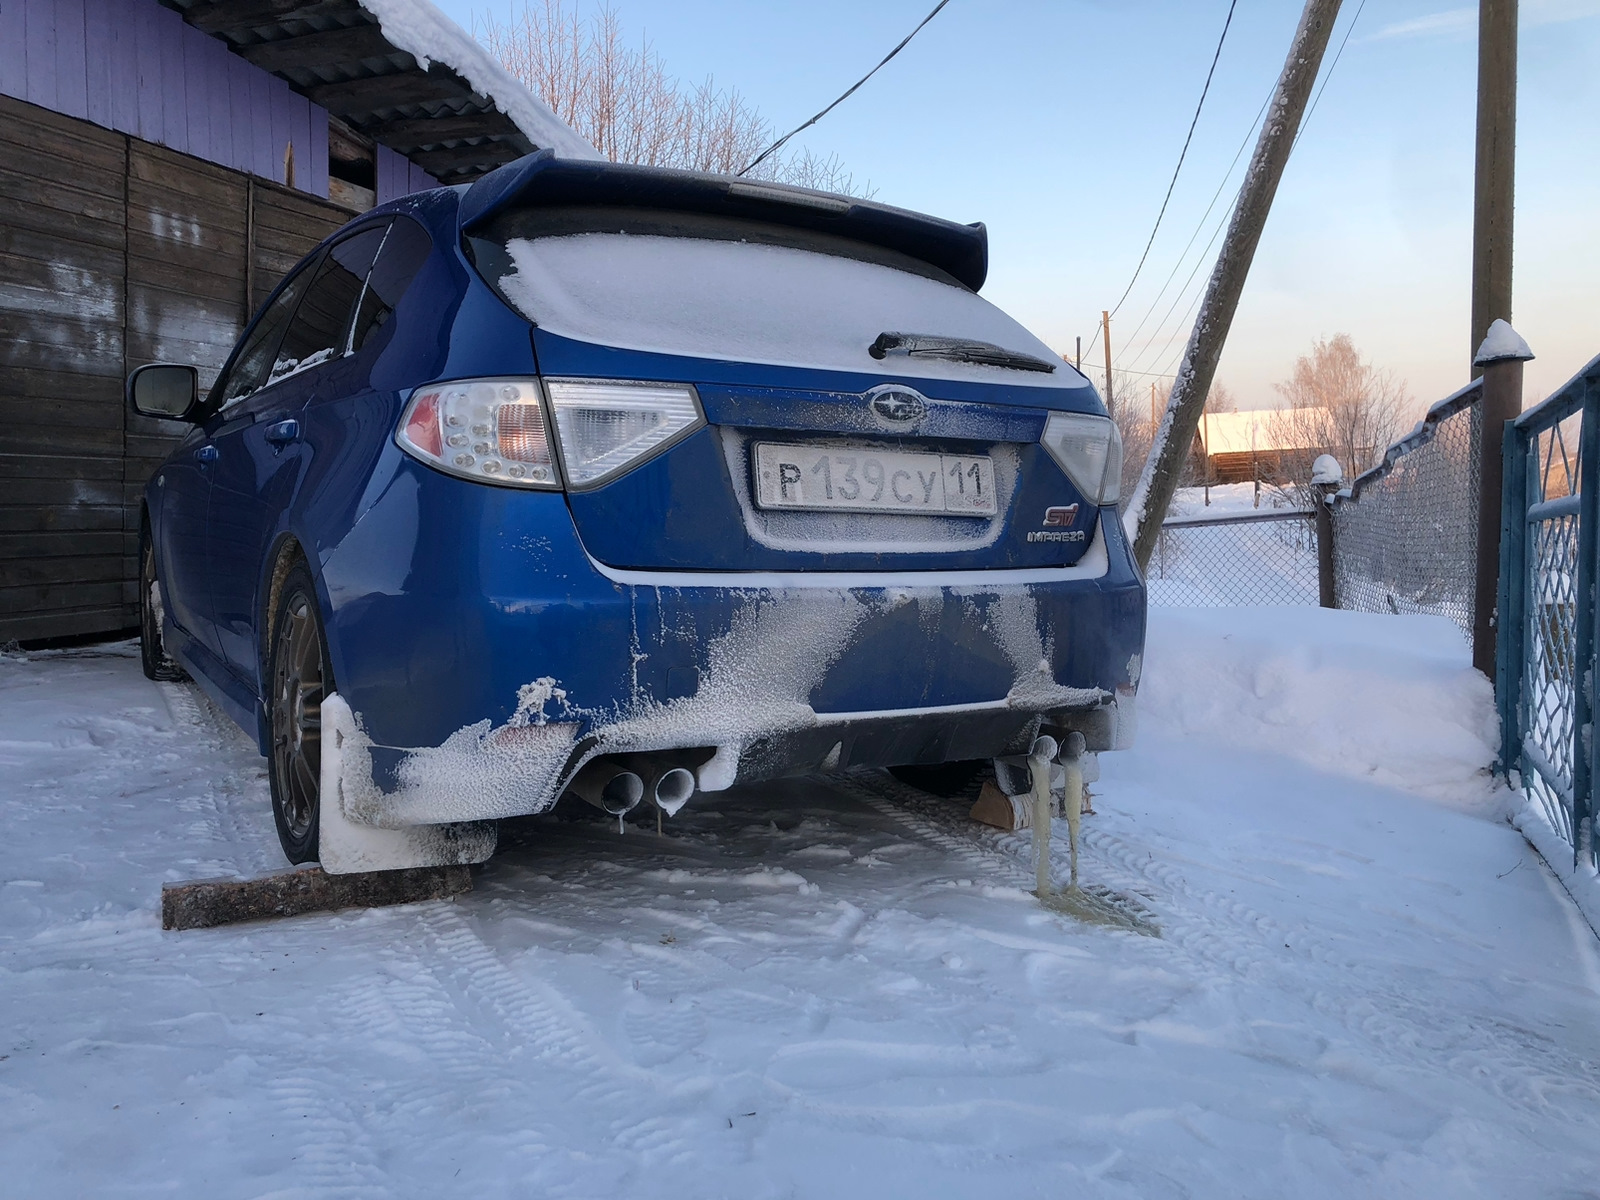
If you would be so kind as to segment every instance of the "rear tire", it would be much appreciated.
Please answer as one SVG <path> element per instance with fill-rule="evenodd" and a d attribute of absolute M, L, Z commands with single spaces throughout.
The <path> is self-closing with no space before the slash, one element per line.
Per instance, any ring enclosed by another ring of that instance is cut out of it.
<path fill-rule="evenodd" d="M 155 681 L 181 681 L 189 679 L 187 673 L 165 650 L 162 623 L 163 589 L 157 578 L 153 542 L 146 529 L 141 537 L 140 572 L 140 643 L 142 668 L 146 678 Z"/>
<path fill-rule="evenodd" d="M 988 760 L 967 760 L 927 765 L 904 765 L 889 768 L 890 775 L 901 782 L 940 797 L 953 798 L 964 794 L 976 783 L 989 765 Z"/>
<path fill-rule="evenodd" d="M 315 862 L 319 855 L 322 700 L 335 689 L 315 587 L 304 562 L 294 564 L 285 577 L 273 616 L 267 679 L 267 713 L 271 739 L 269 772 L 275 822 L 284 852 L 291 863 Z"/>

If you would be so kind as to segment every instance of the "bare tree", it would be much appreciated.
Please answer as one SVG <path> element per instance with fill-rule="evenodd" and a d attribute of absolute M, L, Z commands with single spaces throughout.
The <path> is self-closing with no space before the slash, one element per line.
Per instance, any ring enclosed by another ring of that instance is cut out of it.
<path fill-rule="evenodd" d="M 1123 478 L 1125 495 L 1129 497 L 1148 457 L 1156 428 L 1165 412 L 1172 386 L 1171 379 L 1157 378 L 1153 390 L 1149 376 L 1114 371 L 1112 379 L 1113 411 L 1123 443 Z M 1199 486 L 1205 482 L 1206 459 L 1198 438 L 1184 467 L 1180 486 Z M 1205 411 L 1209 413 L 1237 411 L 1236 399 L 1226 386 L 1218 382 L 1213 384 L 1205 402 Z"/>
<path fill-rule="evenodd" d="M 1205 412 L 1214 414 L 1223 413 L 1230 413 L 1238 411 L 1236 399 L 1230 389 L 1224 384 L 1219 381 L 1214 381 L 1212 386 L 1208 393 L 1204 408 Z"/>
<path fill-rule="evenodd" d="M 697 86 L 685 85 L 667 71 L 664 62 L 646 38 L 635 47 L 626 43 L 619 15 L 607 5 L 586 21 L 566 0 L 527 0 L 503 22 L 490 13 L 474 19 L 474 33 L 506 68 L 610 160 L 735 175 L 775 139 L 770 125 L 736 90 L 719 88 L 710 76 Z M 768 157 L 751 175 L 823 190 L 870 196 L 871 186 L 859 186 L 834 155 L 823 159 L 807 150 L 797 155 Z"/>
<path fill-rule="evenodd" d="M 1347 333 L 1315 341 L 1310 354 L 1298 358 L 1290 378 L 1274 386 L 1289 406 L 1274 415 L 1269 425 L 1274 441 L 1284 449 L 1284 472 L 1296 482 L 1309 480 L 1312 461 L 1321 453 L 1336 456 L 1348 480 L 1375 464 L 1399 433 L 1411 398 L 1403 381 L 1363 360 Z"/>

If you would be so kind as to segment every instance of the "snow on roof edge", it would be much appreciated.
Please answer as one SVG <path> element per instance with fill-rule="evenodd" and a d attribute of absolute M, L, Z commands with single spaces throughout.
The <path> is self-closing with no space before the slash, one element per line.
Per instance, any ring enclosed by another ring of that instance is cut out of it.
<path fill-rule="evenodd" d="M 376 18 L 385 37 L 399 48 L 413 55 L 425 70 L 430 62 L 439 62 L 458 72 L 476 92 L 492 100 L 538 148 L 550 147 L 565 158 L 601 159 L 598 151 L 492 57 L 484 47 L 429 0 L 358 0 L 359 5 Z"/>

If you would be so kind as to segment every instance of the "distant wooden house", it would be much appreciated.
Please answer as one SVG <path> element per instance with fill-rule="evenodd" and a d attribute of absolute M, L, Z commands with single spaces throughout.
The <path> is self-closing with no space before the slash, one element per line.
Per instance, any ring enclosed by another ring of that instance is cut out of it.
<path fill-rule="evenodd" d="M 1304 442 L 1303 430 L 1312 427 L 1312 422 L 1294 419 L 1299 410 L 1255 410 L 1204 414 L 1198 436 L 1201 451 L 1204 456 L 1207 483 L 1221 484 L 1258 481 L 1270 483 L 1308 482 L 1310 462 L 1320 450 Z"/>
<path fill-rule="evenodd" d="M 584 157 L 595 152 L 425 0 L 315 0 L 0 0 L 0 643 L 112 631 L 136 624 L 138 496 L 172 434 L 160 424 L 125 414 L 122 379 L 132 366 L 155 359 L 196 364 L 208 386 L 250 314 L 294 262 L 355 212 L 418 189 L 467 180 L 543 145 Z"/>

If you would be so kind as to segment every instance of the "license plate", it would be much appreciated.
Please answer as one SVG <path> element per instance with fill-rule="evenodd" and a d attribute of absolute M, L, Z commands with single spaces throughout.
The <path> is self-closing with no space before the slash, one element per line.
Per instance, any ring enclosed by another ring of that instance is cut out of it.
<path fill-rule="evenodd" d="M 757 503 L 762 509 L 956 514 L 989 517 L 997 512 L 992 458 L 984 455 L 960 455 L 760 443 L 755 446 Z"/>

